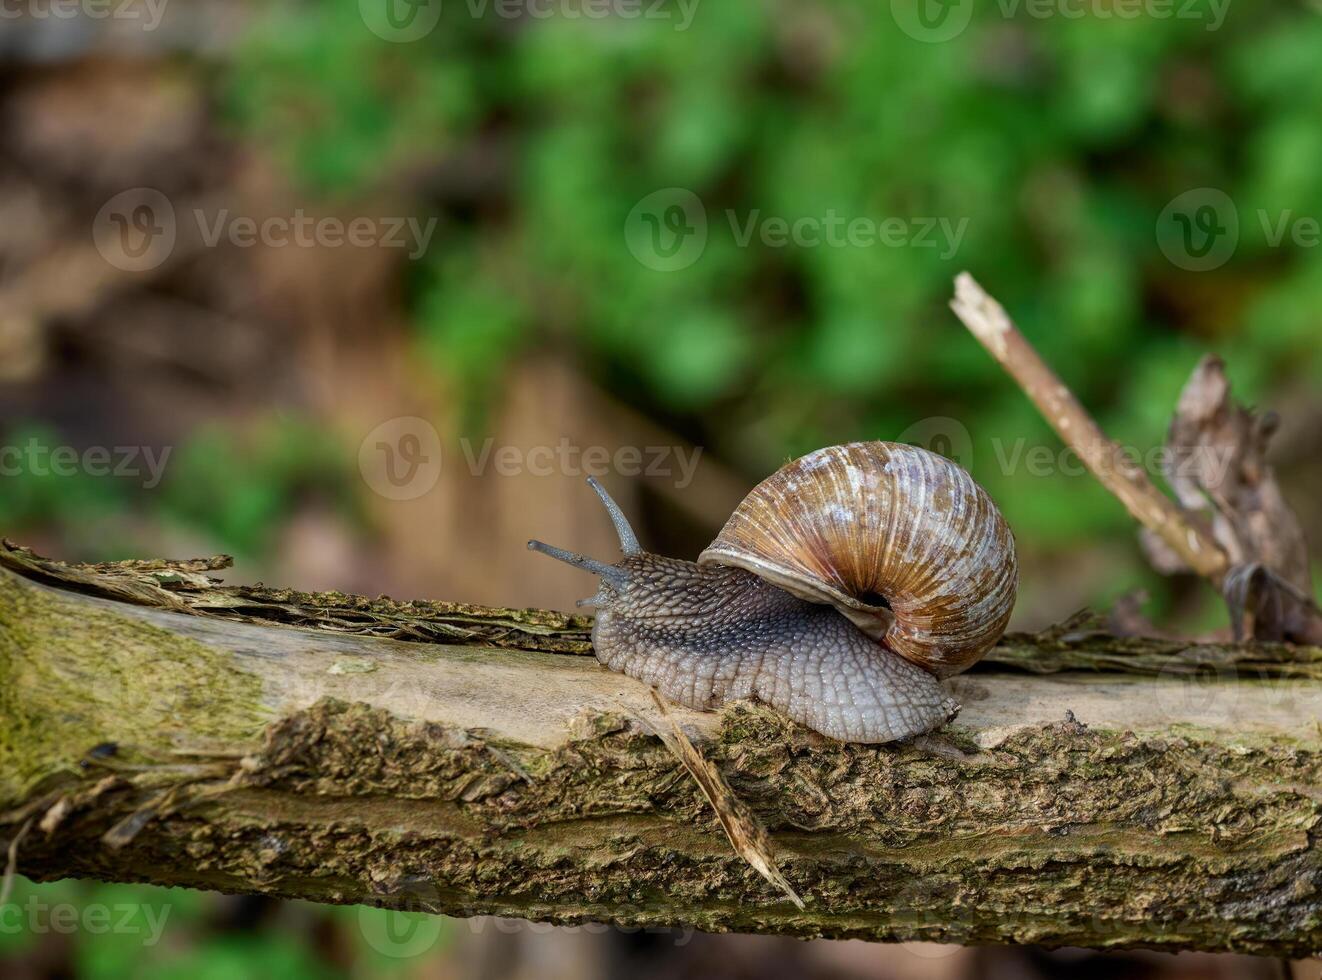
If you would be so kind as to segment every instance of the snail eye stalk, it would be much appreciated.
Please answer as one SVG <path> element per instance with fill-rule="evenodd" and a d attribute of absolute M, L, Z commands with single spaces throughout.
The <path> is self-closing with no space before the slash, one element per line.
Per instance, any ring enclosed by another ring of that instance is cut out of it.
<path fill-rule="evenodd" d="M 587 482 L 597 494 L 606 508 L 619 538 L 621 550 L 625 555 L 635 555 L 642 552 L 637 537 L 622 510 L 601 485 L 594 477 L 588 477 Z"/>
<path fill-rule="evenodd" d="M 595 559 L 556 547 L 537 540 L 529 540 L 528 545 L 529 550 L 540 552 L 558 560 L 583 569 L 601 577 L 604 582 L 617 590 L 622 590 L 627 584 L 628 576 L 623 570 Z"/>

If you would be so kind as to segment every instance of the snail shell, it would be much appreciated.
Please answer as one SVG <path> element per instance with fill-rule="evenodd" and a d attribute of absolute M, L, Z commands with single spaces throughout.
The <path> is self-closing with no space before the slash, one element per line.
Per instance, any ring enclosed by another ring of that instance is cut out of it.
<path fill-rule="evenodd" d="M 989 497 L 958 464 L 929 451 L 898 443 L 864 442 L 823 448 L 793 461 L 760 483 L 741 503 L 712 544 L 699 556 L 699 563 L 743 568 L 806 600 L 831 605 L 888 648 L 941 678 L 960 672 L 980 658 L 1004 632 L 1017 594 L 1017 565 L 1012 532 Z"/>

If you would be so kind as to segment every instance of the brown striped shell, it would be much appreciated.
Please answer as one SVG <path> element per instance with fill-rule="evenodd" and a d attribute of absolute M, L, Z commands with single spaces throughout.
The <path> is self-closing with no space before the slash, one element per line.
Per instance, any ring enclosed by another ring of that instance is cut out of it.
<path fill-rule="evenodd" d="M 1003 634 L 1017 595 L 1017 564 L 1012 533 L 993 502 L 961 466 L 941 456 L 906 444 L 867 442 L 823 448 L 791 462 L 759 484 L 740 505 L 698 563 L 741 567 L 807 600 L 830 604 L 888 647 L 941 678 L 958 672 L 977 661 Z"/>

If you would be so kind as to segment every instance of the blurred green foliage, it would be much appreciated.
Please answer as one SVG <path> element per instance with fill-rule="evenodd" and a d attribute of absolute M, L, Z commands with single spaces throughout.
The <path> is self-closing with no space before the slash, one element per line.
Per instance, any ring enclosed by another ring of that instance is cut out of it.
<path fill-rule="evenodd" d="M 351 494 L 354 460 L 348 459 L 332 434 L 305 420 L 284 415 L 271 417 L 241 433 L 217 425 L 195 431 L 170 461 L 169 479 L 163 481 L 159 515 L 205 532 L 241 555 L 260 554 L 267 550 L 297 502 L 313 495 L 348 514 L 354 513 L 354 499 Z"/>
<path fill-rule="evenodd" d="M 133 541 L 119 537 L 132 531 L 109 519 L 132 508 L 135 492 L 152 493 L 155 519 L 204 534 L 242 557 L 266 552 L 298 502 L 314 497 L 352 517 L 357 515 L 357 499 L 353 496 L 355 460 L 347 459 L 334 435 L 301 418 L 276 414 L 240 431 L 218 425 L 196 429 L 181 447 L 151 447 L 160 472 L 153 472 L 139 447 L 131 447 L 135 455 L 127 458 L 116 447 L 98 473 L 71 464 L 52 465 L 52 452 L 83 453 L 86 447 L 70 447 L 50 426 L 17 424 L 0 430 L 0 445 L 21 451 L 3 460 L 0 526 L 7 530 L 44 526 L 81 529 L 78 559 L 97 560 L 139 556 Z M 131 472 L 116 474 L 122 461 Z"/>
<path fill-rule="evenodd" d="M 19 424 L 0 429 L 4 446 L 22 454 L 15 457 L 11 452 L 3 461 L 3 491 L 0 495 L 0 526 L 9 529 L 43 525 L 70 526 L 80 522 L 86 525 L 95 525 L 99 519 L 128 505 L 128 481 L 113 481 L 89 474 L 81 468 L 70 474 L 64 468 L 51 465 L 51 453 L 63 443 L 50 427 L 37 424 Z"/>
<path fill-rule="evenodd" d="M 464 409 L 456 426 L 479 430 L 512 360 L 525 352 L 564 349 L 605 388 L 754 477 L 808 448 L 859 438 L 899 438 L 931 416 L 955 418 L 972 440 L 960 458 L 1002 504 L 1025 549 L 1058 552 L 1131 531 L 1129 516 L 1090 479 L 1008 465 L 1020 445 L 1060 447 L 1042 418 L 946 309 L 954 272 L 968 268 L 1009 307 L 1026 333 L 1115 437 L 1142 450 L 1160 443 L 1178 390 L 1201 352 L 1225 354 L 1240 397 L 1252 403 L 1322 377 L 1322 248 L 1272 240 L 1282 219 L 1322 219 L 1321 17 L 1305 5 L 1275 0 L 1182 0 L 1164 16 L 1114 16 L 1106 0 L 1089 0 L 1089 17 L 1034 16 L 1022 0 L 976 4 L 969 25 L 946 42 L 925 43 L 898 26 L 906 0 L 880 5 L 853 0 L 666 2 L 646 18 L 508 17 L 481 0 L 444 3 L 437 26 L 413 43 L 390 43 L 368 28 L 357 4 L 322 1 L 264 7 L 220 74 L 208 77 L 236 138 L 274 156 L 305 194 L 396 202 L 404 214 L 441 221 L 428 253 L 406 272 L 416 348 Z M 278 419 L 254 435 L 205 430 L 177 450 L 159 498 L 165 514 L 243 554 L 264 551 L 299 494 L 320 486 L 339 498 L 353 491 L 352 459 L 312 424 Z M 1164 255 L 1156 226 L 1170 201 L 1203 186 L 1223 190 L 1239 215 L 1238 247 L 1219 269 L 1193 272 Z M 107 481 L 23 476 L 7 481 L 0 514 L 5 527 L 69 523 L 123 506 L 126 490 Z M 689 193 L 708 229 L 700 255 L 670 272 L 638 255 L 656 215 L 637 211 L 657 194 Z M 749 229 L 830 218 L 912 222 L 906 244 L 778 245 Z M 1135 557 L 1122 582 L 1145 574 Z"/>
<path fill-rule="evenodd" d="M 0 966 L 26 958 L 35 963 L 55 960 L 54 950 L 43 956 L 38 948 L 67 945 L 69 953 L 58 958 L 71 963 L 79 980 L 291 980 L 337 980 L 341 978 L 410 976 L 452 945 L 454 920 L 364 907 L 330 907 L 235 898 L 222 902 L 213 894 L 185 889 L 67 880 L 37 884 L 19 876 L 8 900 L 0 909 Z M 334 943 L 326 944 L 328 925 L 336 926 Z"/>
<path fill-rule="evenodd" d="M 306 4 L 258 26 L 229 78 L 229 108 L 242 133 L 272 148 L 306 187 L 327 194 L 379 193 L 430 160 L 477 159 L 499 175 L 495 190 L 472 195 L 440 178 L 416 183 L 412 206 L 443 219 L 430 255 L 411 270 L 418 346 L 470 405 L 480 405 L 514 355 L 550 342 L 574 347 L 609 388 L 756 475 L 809 447 L 856 438 L 893 438 L 925 416 L 953 416 L 973 433 L 972 471 L 1002 501 L 1021 540 L 1047 549 L 1129 527 L 1129 517 L 1090 480 L 1005 473 L 992 442 L 1058 445 L 1024 398 L 945 309 L 954 272 L 968 267 L 1012 309 L 1027 334 L 1116 437 L 1145 449 L 1160 442 L 1178 390 L 1202 350 L 1226 353 L 1241 396 L 1253 401 L 1292 379 L 1322 377 L 1322 249 L 1271 245 L 1256 214 L 1322 217 L 1322 78 L 1315 69 L 1322 19 L 1302 5 L 1254 1 L 1178 5 L 1181 16 L 1111 17 L 1100 0 L 1087 18 L 1031 16 L 1021 4 L 978 4 L 968 28 L 946 43 L 923 43 L 899 29 L 887 3 L 726 1 L 699 4 L 686 30 L 678 3 L 669 19 L 506 19 L 447 2 L 437 28 L 415 43 L 386 43 L 364 28 L 352 4 Z M 968 219 L 960 247 L 780 246 L 738 240 L 749 218 L 823 218 Z M 1217 272 L 1184 271 L 1161 254 L 1154 228 L 1163 208 L 1180 193 L 1207 185 L 1226 191 L 1240 213 L 1240 244 Z M 709 235 L 700 259 L 674 272 L 648 267 L 626 248 L 625 228 L 635 204 L 664 187 L 693 191 L 706 213 Z"/>

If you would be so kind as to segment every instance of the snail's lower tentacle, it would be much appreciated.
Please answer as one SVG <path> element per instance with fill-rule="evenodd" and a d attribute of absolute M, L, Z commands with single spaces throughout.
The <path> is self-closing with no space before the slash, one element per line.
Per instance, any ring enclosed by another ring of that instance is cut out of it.
<path fill-rule="evenodd" d="M 527 544 L 528 549 L 539 552 L 566 563 L 600 576 L 602 580 L 617 589 L 623 588 L 626 583 L 626 573 L 617 567 L 580 554 L 556 547 L 537 540 L 530 540 Z"/>

